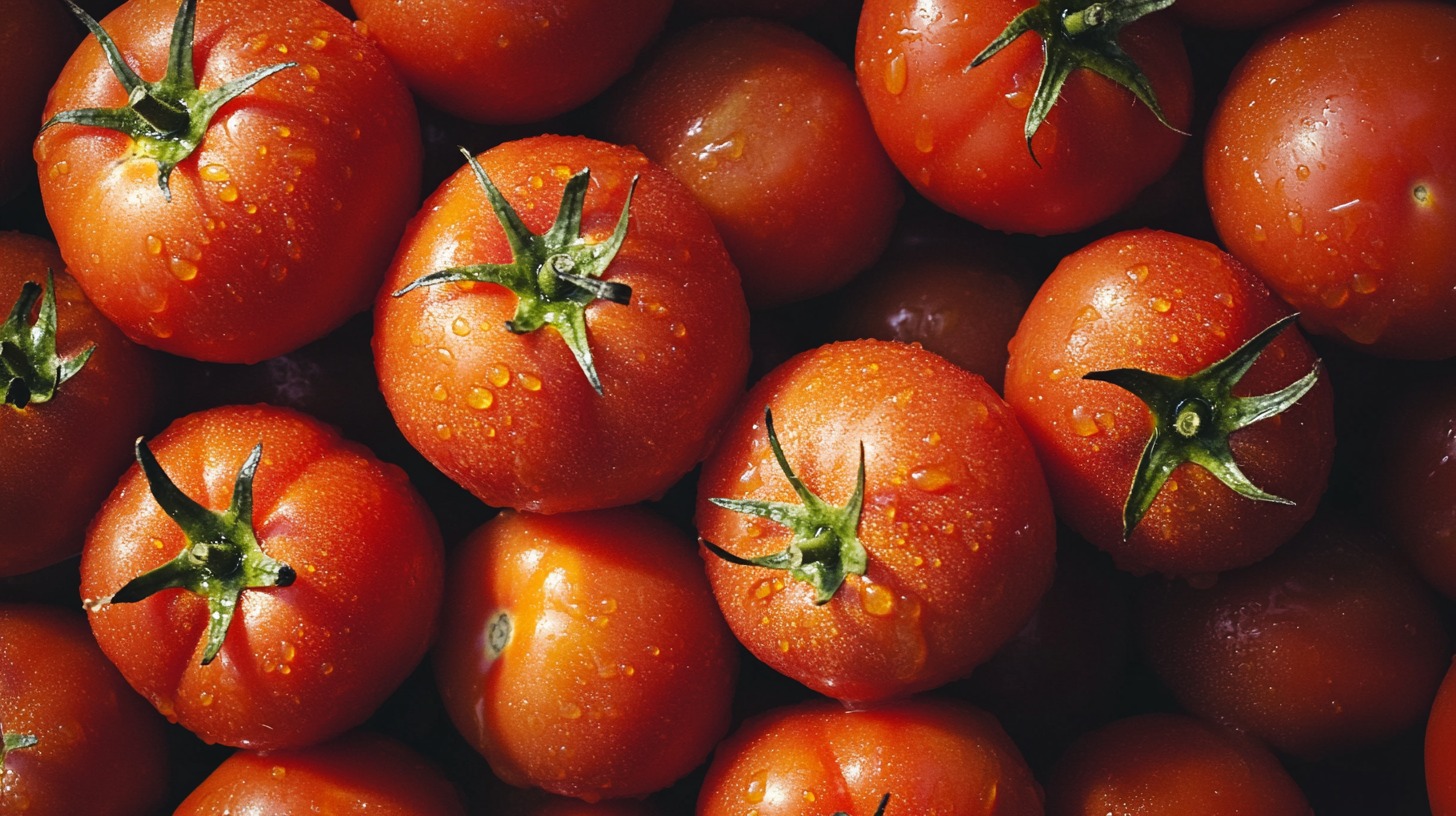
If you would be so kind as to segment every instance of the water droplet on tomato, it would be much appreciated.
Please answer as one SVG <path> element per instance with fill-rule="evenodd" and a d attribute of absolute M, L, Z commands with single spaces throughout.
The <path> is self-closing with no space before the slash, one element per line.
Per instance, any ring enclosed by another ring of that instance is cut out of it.
<path fill-rule="evenodd" d="M 164 247 L 163 242 L 156 236 L 150 234 L 146 236 L 146 247 L 148 253 L 155 256 L 160 255 Z"/>
<path fill-rule="evenodd" d="M 522 372 L 517 375 L 517 381 L 524 390 L 531 392 L 535 392 L 540 390 L 542 386 L 542 381 L 534 375 Z"/>
<path fill-rule="evenodd" d="M 225 203 L 231 203 L 236 201 L 239 197 L 239 193 L 237 189 L 229 183 L 225 183 L 223 187 L 218 191 L 217 196 L 219 200 Z"/>
<path fill-rule="evenodd" d="M 885 90 L 892 95 L 899 95 L 904 91 L 908 80 L 908 70 L 904 54 L 896 52 L 890 59 L 884 69 L 883 79 Z"/>
<path fill-rule="evenodd" d="M 471 389 L 467 396 L 467 404 L 471 407 L 478 410 L 484 410 L 489 408 L 493 404 L 494 398 L 493 393 L 487 389 L 478 387 Z"/>
<path fill-rule="evenodd" d="M 448 389 L 441 383 L 436 383 L 431 390 L 431 395 L 434 400 L 438 402 L 445 402 L 448 398 Z"/>
<path fill-rule="evenodd" d="M 943 491 L 952 485 L 953 480 L 952 475 L 940 466 L 930 466 L 913 470 L 910 474 L 910 481 L 916 488 L 925 492 L 936 493 Z"/>
<path fill-rule="evenodd" d="M 882 617 L 887 616 L 894 611 L 895 603 L 894 594 L 888 589 L 877 584 L 866 584 L 863 589 L 861 597 L 861 605 L 867 613 L 873 616 Z"/>
<path fill-rule="evenodd" d="M 928 114 L 923 114 L 917 126 L 915 133 L 915 148 L 922 153 L 931 153 L 934 148 L 934 134 L 933 127 Z"/>
<path fill-rule="evenodd" d="M 191 261 L 184 258 L 174 256 L 169 261 L 169 268 L 172 274 L 177 280 L 185 282 L 190 281 L 196 278 L 199 270 L 197 265 Z"/>
<path fill-rule="evenodd" d="M 441 440 L 449 440 L 452 436 L 452 429 L 447 425 L 442 423 L 436 426 L 436 436 Z"/>

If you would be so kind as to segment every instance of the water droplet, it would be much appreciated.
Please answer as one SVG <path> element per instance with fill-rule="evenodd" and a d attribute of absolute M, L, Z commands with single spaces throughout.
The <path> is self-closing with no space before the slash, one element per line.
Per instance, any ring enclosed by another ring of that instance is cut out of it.
<path fill-rule="evenodd" d="M 286 769 L 282 766 L 276 765 L 271 767 L 271 776 L 276 779 L 283 779 L 286 775 Z"/>
<path fill-rule="evenodd" d="M 169 268 L 172 274 L 177 280 L 186 282 L 195 279 L 198 274 L 198 266 L 194 263 L 184 258 L 176 257 L 172 257 L 169 261 Z"/>
<path fill-rule="evenodd" d="M 468 335 L 471 331 L 471 326 L 467 319 L 462 316 L 457 316 L 452 322 L 451 329 L 454 334 L 462 337 Z"/>
<path fill-rule="evenodd" d="M 887 616 L 894 610 L 895 600 L 893 593 L 886 588 L 877 584 L 868 584 L 864 586 L 861 598 L 862 606 L 868 614 L 879 617 Z"/>
<path fill-rule="evenodd" d="M 1017 110 L 1024 110 L 1028 108 L 1032 101 L 1032 95 L 1018 87 L 1007 93 L 1003 97 L 1009 106 Z"/>
<path fill-rule="evenodd" d="M 941 436 L 938 432 L 932 431 L 923 438 L 923 441 L 928 445 L 933 446 L 938 445 L 941 440 Z"/>
<path fill-rule="evenodd" d="M 283 138 L 289 138 L 292 134 L 291 127 L 281 125 L 275 128 L 277 135 Z"/>
<path fill-rule="evenodd" d="M 200 705 L 204 707 L 208 707 L 212 705 L 214 701 L 214 696 L 209 692 L 204 690 L 199 693 L 198 697 Z"/>
<path fill-rule="evenodd" d="M 1073 325 L 1073 332 L 1091 323 L 1101 319 L 1101 313 L 1094 307 L 1090 305 L 1082 309 L 1074 320 Z"/>
<path fill-rule="evenodd" d="M 574 703 L 567 702 L 563 705 L 561 711 L 562 716 L 569 720 L 575 720 L 580 718 L 583 714 L 582 708 Z"/>
<path fill-rule="evenodd" d="M 156 236 L 150 234 L 146 236 L 146 244 L 147 252 L 154 256 L 160 255 L 164 247 L 163 242 Z"/>
<path fill-rule="evenodd" d="M 915 132 L 915 148 L 922 153 L 931 153 L 934 148 L 934 135 L 933 126 L 927 113 L 922 115 Z"/>
<path fill-rule="evenodd" d="M 234 186 L 229 183 L 225 183 L 223 187 L 218 191 L 217 196 L 219 200 L 225 203 L 231 203 L 236 201 L 239 196 L 238 190 Z"/>
<path fill-rule="evenodd" d="M 452 436 L 452 429 L 447 425 L 442 423 L 437 425 L 435 430 L 437 437 L 441 440 L 449 440 Z"/>
<path fill-rule="evenodd" d="M 1348 302 L 1350 295 L 1350 291 L 1347 287 L 1340 285 L 1324 290 L 1320 296 L 1320 300 L 1327 308 L 1336 309 L 1343 307 Z"/>
<path fill-rule="evenodd" d="M 1101 430 L 1092 412 L 1087 407 L 1078 405 L 1069 412 L 1069 419 L 1072 431 L 1079 436 L 1086 437 L 1096 435 Z"/>
<path fill-rule="evenodd" d="M 1155 297 L 1149 303 L 1150 307 L 1155 311 L 1161 313 L 1167 313 L 1171 308 L 1172 303 L 1168 299 L 1160 297 Z"/>
<path fill-rule="evenodd" d="M 285 54 L 289 53 L 289 47 L 285 44 L 281 43 L 276 46 L 275 50 L 281 54 Z"/>
<path fill-rule="evenodd" d="M 537 377 L 531 374 L 522 372 L 517 375 L 517 381 L 524 390 L 532 392 L 539 391 L 542 386 L 542 381 Z"/>
<path fill-rule="evenodd" d="M 323 663 L 320 667 L 320 671 L 322 675 L 327 676 L 332 674 L 335 668 L 329 663 Z"/>
<path fill-rule="evenodd" d="M 247 203 L 244 208 L 245 213 L 251 215 L 257 213 L 258 209 L 257 205 L 254 203 Z"/>
<path fill-rule="evenodd" d="M 292 662 L 296 657 L 297 651 L 295 645 L 289 642 L 285 641 L 282 644 L 282 659 L 286 662 Z"/>
<path fill-rule="evenodd" d="M 952 484 L 952 476 L 939 466 L 921 467 L 911 472 L 910 481 L 915 487 L 923 491 L 933 493 L 941 492 Z"/>
<path fill-rule="evenodd" d="M 434 400 L 438 402 L 445 402 L 448 398 L 448 389 L 441 383 L 436 383 L 431 390 L 431 395 Z"/>
<path fill-rule="evenodd" d="M 302 67 L 302 72 L 308 79 L 316 81 L 320 78 L 320 72 L 318 68 L 310 63 Z"/>
<path fill-rule="evenodd" d="M 686 327 L 682 324 L 674 322 L 669 325 L 669 330 L 672 335 L 677 338 L 684 338 L 687 332 Z"/>
<path fill-rule="evenodd" d="M 744 793 L 744 800 L 750 804 L 757 804 L 763 801 L 767 792 L 768 769 L 758 772 L 750 779 Z"/>
<path fill-rule="evenodd" d="M 1146 264 L 1138 264 L 1127 269 L 1126 273 L 1130 279 L 1137 283 L 1145 281 L 1150 272 L 1150 267 Z"/>
<path fill-rule="evenodd" d="M 310 47 L 316 50 L 321 50 L 327 45 L 332 36 L 330 32 L 325 30 L 319 30 L 306 42 Z"/>
<path fill-rule="evenodd" d="M 781 652 L 786 654 L 790 651 L 791 645 L 787 639 L 780 639 L 778 643 L 778 647 Z"/>
<path fill-rule="evenodd" d="M 1358 273 L 1352 275 L 1351 287 L 1357 293 L 1364 295 L 1372 294 L 1378 290 L 1380 284 L 1380 280 L 1377 276 Z"/>
<path fill-rule="evenodd" d="M 487 374 L 488 381 L 497 387 L 505 387 L 510 381 L 510 372 L 508 368 L 501 364 L 495 364 L 490 367 Z"/>
<path fill-rule="evenodd" d="M 510 44 L 510 40 L 508 36 L 502 33 L 497 40 L 497 46 L 500 48 L 507 48 Z"/>
<path fill-rule="evenodd" d="M 1262 225 L 1256 224 L 1253 228 L 1253 240 L 1256 242 L 1263 242 L 1267 241 L 1267 231 Z"/>
<path fill-rule="evenodd" d="M 1310 168 L 1303 164 L 1299 164 L 1296 169 L 1296 175 L 1299 180 L 1307 180 L 1311 174 Z"/>
<path fill-rule="evenodd" d="M 68 162 L 63 160 L 55 163 L 49 168 L 48 174 L 53 178 L 70 173 L 70 167 Z"/>
<path fill-rule="evenodd" d="M 1293 232 L 1296 236 L 1302 235 L 1304 231 L 1304 221 L 1302 215 L 1296 211 L 1289 211 L 1287 214 L 1290 227 Z"/>
<path fill-rule="evenodd" d="M 757 599 L 762 600 L 768 598 L 774 592 L 771 580 L 765 579 L 755 586 L 753 592 L 753 596 Z"/>
<path fill-rule="evenodd" d="M 467 404 L 471 407 L 478 410 L 484 410 L 489 408 L 493 403 L 494 399 L 493 392 L 487 389 L 477 387 L 471 389 L 467 396 Z"/>
<path fill-rule="evenodd" d="M 1214 300 L 1227 308 L 1233 308 L 1234 304 L 1234 300 L 1231 294 L 1222 292 L 1213 295 Z"/>
<path fill-rule="evenodd" d="M 204 181 L 217 182 L 224 182 L 230 179 L 230 174 L 226 168 L 217 164 L 205 164 L 199 170 L 199 175 Z"/>
<path fill-rule="evenodd" d="M 892 95 L 898 95 L 902 93 L 907 85 L 908 73 L 906 59 L 903 53 L 895 53 L 886 65 L 883 74 L 883 81 L 886 91 Z"/>

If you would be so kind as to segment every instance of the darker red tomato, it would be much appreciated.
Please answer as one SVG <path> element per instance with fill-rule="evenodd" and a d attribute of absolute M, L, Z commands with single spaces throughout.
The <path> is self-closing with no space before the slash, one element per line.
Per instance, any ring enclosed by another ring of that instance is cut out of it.
<path fill-rule="evenodd" d="M 1424 579 L 1448 598 L 1456 598 L 1456 550 L 1451 539 L 1456 530 L 1456 467 L 1451 446 L 1456 436 L 1456 381 L 1448 370 L 1430 375 L 1406 389 L 1395 392 L 1380 423 L 1376 447 L 1379 464 L 1372 468 L 1372 477 L 1365 483 L 1373 491 L 1380 520 L 1392 539 L 1409 557 Z"/>
<path fill-rule="evenodd" d="M 736 648 L 716 608 L 689 538 L 646 511 L 630 508 L 590 513 L 543 516 L 505 512 L 466 539 L 452 559 L 441 634 L 433 659 L 444 702 L 457 728 L 506 782 L 588 800 L 641 796 L 666 787 L 702 762 L 728 728 L 737 658 Z"/>
<path fill-rule="evenodd" d="M 1430 715 L 1425 738 L 1425 775 L 1432 816 L 1456 816 L 1456 670 L 1448 670 L 1437 695 Z"/>
<path fill-rule="evenodd" d="M 1232 252 L 1251 265 L 1279 295 L 1301 312 L 1303 322 L 1312 332 L 1337 338 L 1383 356 L 1437 360 L 1456 353 L 1456 209 L 1448 204 L 1456 189 L 1456 144 L 1447 103 L 1456 93 L 1456 10 L 1449 3 L 1402 0 L 1395 2 L 1353 2 L 1323 8 L 1300 17 L 1270 34 L 1250 51 L 1230 79 L 1210 127 L 1205 158 L 1208 199 L 1219 234 Z"/>
<path fill-rule="evenodd" d="M 7 0 L 4 14 L 0 16 L 0 76 L 5 76 L 5 86 L 0 95 L 7 114 L 0 118 L 0 204 L 10 200 L 22 189 L 33 184 L 33 169 L 29 150 L 40 126 L 40 112 L 45 103 L 46 94 L 78 38 L 78 32 L 69 19 L 62 5 L 48 0 Z"/>

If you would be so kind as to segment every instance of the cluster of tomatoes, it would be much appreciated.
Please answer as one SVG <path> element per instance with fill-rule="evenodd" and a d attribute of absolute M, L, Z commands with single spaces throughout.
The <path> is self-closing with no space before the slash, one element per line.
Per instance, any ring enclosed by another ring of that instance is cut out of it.
<path fill-rule="evenodd" d="M 1456 214 L 1456 7 L 1443 0 L 580 0 L 570 2 L 225 0 L 7 0 L 0 22 L 0 302 L 0 733 L 0 816 L 286 813 L 956 816 L 1456 814 L 1456 672 L 1448 676 L 1456 583 Z"/>

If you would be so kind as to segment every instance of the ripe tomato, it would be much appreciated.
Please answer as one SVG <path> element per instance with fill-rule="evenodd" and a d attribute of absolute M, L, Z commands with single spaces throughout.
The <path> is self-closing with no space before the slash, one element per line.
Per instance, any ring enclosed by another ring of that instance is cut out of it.
<path fill-rule="evenodd" d="M 155 812 L 164 795 L 167 777 L 167 752 L 163 734 L 163 721 L 131 690 L 97 648 L 79 613 L 49 607 L 0 604 L 0 762 L 0 813 L 30 816 L 72 816 L 83 813 L 105 816 L 130 816 Z"/>
<path fill-rule="evenodd" d="M 219 408 L 178 419 L 151 443 L 163 474 L 130 469 L 92 522 L 81 563 L 81 585 L 98 642 L 129 682 L 167 716 L 208 741 L 263 750 L 307 745 L 332 737 L 360 723 L 409 674 L 428 646 L 439 604 L 443 556 L 436 524 L 401 472 L 315 420 L 285 409 L 260 406 Z M 190 557 L 204 562 L 189 574 L 178 574 Z"/>
<path fill-rule="evenodd" d="M 1456 670 L 1448 669 L 1431 711 L 1425 737 L 1425 772 L 1429 801 L 1433 816 L 1456 816 Z"/>
<path fill-rule="evenodd" d="M 445 182 L 411 224 L 376 305 L 374 347 L 381 388 L 404 435 L 434 464 L 489 505 L 551 513 L 622 505 L 659 495 L 704 457 L 718 424 L 740 394 L 748 363 L 747 312 L 735 270 L 705 213 L 673 177 L 635 151 L 583 138 L 544 136 L 503 144 L 479 156 L 480 176 L 469 166 Z M 498 270 L 513 259 L 530 269 L 514 269 L 528 297 L 498 284 L 466 279 L 425 285 L 433 273 Z M 508 238 L 480 179 L 489 178 L 521 225 L 515 238 Z M 553 259 L 589 274 L 552 273 Z M 561 290 L 554 296 L 532 287 L 543 278 Z M 569 211 L 565 228 L 551 229 L 562 207 Z M 623 222 L 626 233 L 615 255 L 603 250 L 616 244 Z M 580 239 L 569 222 L 580 211 Z"/>
<path fill-rule="evenodd" d="M 62 122 L 43 131 L 34 147 L 46 212 L 71 272 L 100 310 L 135 341 L 179 355 L 224 362 L 253 362 L 291 350 L 326 333 L 369 304 L 404 224 L 418 199 L 420 145 L 413 101 L 390 65 L 343 17 L 315 0 L 211 0 L 196 14 L 196 55 L 188 40 L 176 59 L 208 91 L 267 67 L 296 63 L 260 80 L 205 120 L 202 101 L 190 102 L 200 119 L 182 128 L 190 153 L 166 137 L 130 135 L 110 129 Z M 166 71 L 177 0 L 131 0 L 103 23 L 124 58 L 142 78 L 158 82 Z M 56 82 L 44 115 L 126 105 L 128 96 L 94 37 L 83 42 Z"/>
<path fill-rule="evenodd" d="M 1379 461 L 1366 485 L 1374 495 L 1380 521 L 1394 543 L 1402 549 L 1426 581 L 1448 598 L 1456 598 L 1456 550 L 1451 539 L 1456 530 L 1456 464 L 1453 460 L 1451 442 L 1456 436 L 1456 381 L 1448 369 L 1422 379 L 1412 387 L 1397 393 L 1381 420 L 1376 444 Z"/>
<path fill-rule="evenodd" d="M 1169 459 L 1146 460 L 1156 422 L 1147 402 L 1120 386 L 1087 378 L 1088 373 L 1130 368 L 1171 379 L 1219 370 L 1214 382 L 1227 386 L 1228 358 L 1288 313 L 1247 268 L 1210 244 L 1169 233 L 1138 231 L 1110 236 L 1066 257 L 1044 284 L 1012 341 L 1006 383 L 1007 397 L 1037 448 L 1061 518 L 1129 571 L 1187 576 L 1215 572 L 1254 562 L 1270 553 L 1309 520 L 1324 489 L 1333 454 L 1332 393 L 1311 347 L 1295 330 L 1280 331 L 1228 394 L 1173 399 L 1157 422 L 1161 452 L 1185 437 L 1200 450 L 1168 472 Z M 1238 398 L 1277 392 L 1316 375 L 1313 387 L 1285 412 L 1229 433 L 1226 418 L 1244 409 Z M 1233 470 L 1245 475 L 1242 495 L 1207 468 L 1217 465 L 1234 482 L 1227 461 L 1231 455 Z M 1293 504 L 1251 500 L 1247 483 Z M 1150 502 L 1140 520 L 1134 517 L 1135 497 Z M 1191 426 L 1180 431 L 1177 422 L 1191 409 L 1196 415 Z M 1157 481 L 1134 474 L 1167 476 L 1159 490 Z"/>
<path fill-rule="evenodd" d="M 7 0 L 4 14 L 0 16 L 0 75 L 6 78 L 0 90 L 0 107 L 7 112 L 0 120 L 0 204 L 8 201 L 33 178 L 30 160 L 30 147 L 37 133 L 40 112 L 45 102 L 46 94 L 77 39 L 74 29 L 61 5 L 47 0 Z"/>
<path fill-rule="evenodd" d="M 879 700 L 932 688 L 967 674 L 1020 629 L 1051 582 L 1055 547 L 1053 521 L 1045 484 L 1029 443 L 1004 402 L 981 379 L 916 346 L 874 340 L 827 345 L 791 359 L 757 383 L 728 424 L 716 453 L 705 463 L 698 485 L 697 524 L 701 536 L 718 554 L 703 552 L 714 592 L 733 632 L 760 660 L 819 692 L 847 701 Z M 765 426 L 768 407 L 774 432 Z"/>
<path fill-rule="evenodd" d="M 1011 741 L 992 716 L 970 706 L 926 698 L 852 711 L 826 700 L 776 710 L 750 720 L 718 747 L 699 795 L 697 816 L 738 816 L 755 811 L 760 816 L 845 813 L 854 816 L 875 816 L 886 792 L 891 796 L 883 816 L 930 814 L 937 816 L 1041 816 L 1042 792 Z"/>
<path fill-rule="evenodd" d="M 856 53 L 858 80 L 877 133 L 896 166 L 919 192 L 940 206 L 991 229 L 1046 235 L 1073 231 L 1094 224 L 1126 206 L 1138 192 L 1165 173 L 1182 147 L 1183 135 L 1163 124 L 1125 88 L 1089 70 L 1073 70 L 1034 139 L 1026 135 L 1027 120 L 1046 58 L 1042 37 L 1033 33 L 1020 37 L 976 69 L 968 67 L 1028 5 L 1024 0 L 866 0 L 860 20 Z M 1191 71 L 1175 25 L 1155 15 L 1128 26 L 1116 41 L 1143 71 L 1171 127 L 1187 128 L 1191 109 Z M 1080 45 L 1083 40 L 1062 35 L 1058 39 Z M 1070 4 L 1047 0 L 1047 8 Z"/>
<path fill-rule="evenodd" d="M 1280 296 L 1300 310 L 1303 323 L 1314 333 L 1335 337 L 1382 356 L 1435 359 L 1456 355 L 1456 208 L 1447 203 L 1456 192 L 1456 140 L 1446 102 L 1456 94 L 1456 8 L 1445 2 L 1349 2 L 1309 12 L 1270 34 L 1250 51 L 1231 77 L 1210 126 L 1205 159 L 1208 199 L 1219 234 L 1231 251 L 1254 268 Z"/>
<path fill-rule="evenodd" d="M 127 465 L 132 442 L 150 423 L 156 401 L 156 365 L 152 354 L 128 341 L 96 311 L 64 268 L 54 243 L 19 233 L 0 233 L 0 308 L 13 313 L 11 306 L 31 290 L 30 304 L 0 329 L 8 356 L 0 361 L 0 498 L 0 528 L 8 531 L 0 548 L 0 577 L 37 570 L 80 552 L 85 524 Z M 8 355 L 12 343 L 24 343 L 27 364 L 13 364 Z M 14 376 L 27 385 L 6 396 Z M 54 284 L 48 282 L 48 270 L 54 270 Z"/>

